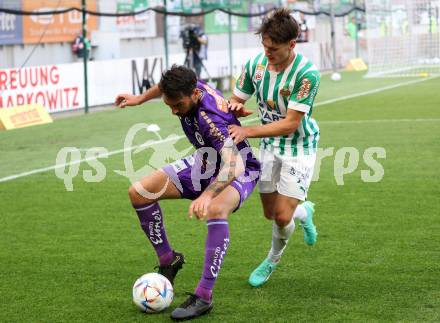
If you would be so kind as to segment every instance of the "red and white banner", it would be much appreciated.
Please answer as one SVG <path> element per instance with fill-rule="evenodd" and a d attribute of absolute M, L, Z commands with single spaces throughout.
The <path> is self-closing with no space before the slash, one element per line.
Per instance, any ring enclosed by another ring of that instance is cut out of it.
<path fill-rule="evenodd" d="M 67 64 L 27 67 L 20 69 L 12 69 L 0 70 L 0 108 L 8 108 L 16 106 L 35 104 L 40 104 L 44 106 L 48 112 L 55 112 L 80 108 L 82 105 L 82 97 L 84 96 L 82 83 L 83 77 L 81 64 Z"/>

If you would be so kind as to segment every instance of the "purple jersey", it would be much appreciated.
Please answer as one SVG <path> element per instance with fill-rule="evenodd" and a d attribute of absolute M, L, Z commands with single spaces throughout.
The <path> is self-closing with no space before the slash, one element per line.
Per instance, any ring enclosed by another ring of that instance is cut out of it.
<path fill-rule="evenodd" d="M 183 130 L 189 140 L 197 150 L 193 155 L 174 162 L 166 166 L 162 169 L 170 178 L 184 198 L 193 200 L 201 194 L 218 175 L 221 164 L 220 152 L 225 144 L 232 142 L 228 130 L 228 126 L 233 124 L 240 125 L 235 115 L 228 110 L 228 104 L 221 93 L 209 87 L 206 83 L 200 81 L 196 84 L 199 98 L 197 107 L 191 115 L 180 118 Z M 233 180 L 230 185 L 240 193 L 240 200 L 237 210 L 246 199 L 247 199 L 254 189 L 259 178 L 260 164 L 254 156 L 247 140 L 237 145 L 245 164 L 245 171 L 243 175 Z"/>
<path fill-rule="evenodd" d="M 215 90 L 202 81 L 197 81 L 197 87 L 199 102 L 196 111 L 191 115 L 180 118 L 183 129 L 187 137 L 193 146 L 197 149 L 205 147 L 209 147 L 214 148 L 217 152 L 216 175 L 220 167 L 220 152 L 223 147 L 226 140 L 230 138 L 228 130 L 228 125 L 241 125 L 233 113 L 229 111 L 227 101 L 219 91 Z M 250 171 L 260 171 L 260 164 L 253 155 L 249 144 L 247 140 L 236 145 L 242 154 L 245 165 L 246 174 Z"/>

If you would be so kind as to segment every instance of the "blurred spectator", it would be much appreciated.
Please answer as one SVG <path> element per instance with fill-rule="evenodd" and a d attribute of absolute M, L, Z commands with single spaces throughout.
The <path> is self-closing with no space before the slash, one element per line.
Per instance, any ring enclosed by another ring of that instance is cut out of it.
<path fill-rule="evenodd" d="M 90 59 L 90 55 L 91 45 L 89 40 L 81 35 L 78 35 L 75 39 L 72 45 L 72 50 L 74 54 L 76 54 L 78 60 L 82 60 L 85 54 L 86 54 L 87 59 Z"/>
<path fill-rule="evenodd" d="M 346 25 L 345 30 L 345 34 L 349 36 L 352 40 L 356 39 L 356 35 L 357 31 L 356 26 L 356 20 L 355 16 L 352 16 Z"/>
<path fill-rule="evenodd" d="M 184 65 L 192 69 L 196 72 L 197 77 L 200 78 L 201 70 L 204 66 L 202 61 L 207 59 L 207 54 L 208 38 L 200 26 L 194 24 L 190 24 L 183 29 L 180 36 L 183 42 L 183 47 L 186 51 L 187 55 Z"/>

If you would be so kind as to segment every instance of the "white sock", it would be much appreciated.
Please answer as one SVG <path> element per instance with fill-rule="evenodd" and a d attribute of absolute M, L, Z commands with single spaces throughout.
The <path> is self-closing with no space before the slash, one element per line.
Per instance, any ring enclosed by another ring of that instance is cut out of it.
<path fill-rule="evenodd" d="M 306 220 L 307 216 L 307 212 L 305 207 L 302 204 L 297 206 L 293 215 L 293 218 L 296 219 L 301 220 L 299 221 L 304 222 Z"/>
<path fill-rule="evenodd" d="M 291 221 L 287 226 L 283 227 L 278 226 L 275 221 L 273 222 L 272 239 L 272 246 L 269 252 L 268 257 L 269 260 L 274 263 L 278 263 L 291 235 L 293 234 L 295 227 L 295 223 L 293 217 Z"/>

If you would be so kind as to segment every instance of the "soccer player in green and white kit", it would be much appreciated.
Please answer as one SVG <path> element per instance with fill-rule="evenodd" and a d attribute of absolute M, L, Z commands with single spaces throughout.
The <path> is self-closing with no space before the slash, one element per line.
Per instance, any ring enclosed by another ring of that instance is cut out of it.
<path fill-rule="evenodd" d="M 295 228 L 294 218 L 300 220 L 304 233 L 304 240 L 309 245 L 315 244 L 317 237 L 316 227 L 313 223 L 314 205 L 311 201 L 305 201 L 313 173 L 319 136 L 319 129 L 315 120 L 311 117 L 314 101 L 320 82 L 320 74 L 315 66 L 306 58 L 294 50 L 299 32 L 298 24 L 288 9 L 282 8 L 273 11 L 265 17 L 257 33 L 261 36 L 264 52 L 249 60 L 237 82 L 230 103 L 230 109 L 242 116 L 250 114 L 243 105 L 255 93 L 262 125 L 242 127 L 233 125 L 229 127 L 230 134 L 237 143 L 249 138 L 261 138 L 261 147 L 260 160 L 262 168 L 259 187 L 265 218 L 274 221 L 272 233 L 272 246 L 267 257 L 250 275 L 248 283 L 257 288 L 266 282 L 279 262 L 288 240 Z"/>

